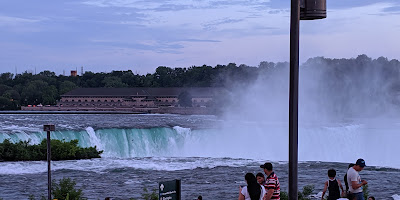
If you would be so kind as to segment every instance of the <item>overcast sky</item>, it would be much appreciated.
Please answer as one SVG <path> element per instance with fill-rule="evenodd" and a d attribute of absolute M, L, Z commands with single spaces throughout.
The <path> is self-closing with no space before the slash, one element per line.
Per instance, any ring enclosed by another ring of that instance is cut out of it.
<path fill-rule="evenodd" d="M 85 71 L 102 72 L 109 72 L 113 70 L 131 70 L 140 74 L 153 73 L 158 66 L 179 67 L 189 67 L 193 65 L 208 65 L 227 64 L 231 62 L 256 66 L 262 61 L 289 61 L 290 0 L 80 0 L 41 0 L 37 1 L 27 0 L 2 0 L 0 4 L 0 72 L 39 72 L 47 69 L 60 74 L 77 68 L 79 73 L 82 65 Z M 363 53 L 373 58 L 384 56 L 390 59 L 400 59 L 400 2 L 396 0 L 327 0 L 328 18 L 322 20 L 301 22 L 300 56 L 302 62 L 311 57 L 322 56 L 332 58 L 351 58 Z"/>

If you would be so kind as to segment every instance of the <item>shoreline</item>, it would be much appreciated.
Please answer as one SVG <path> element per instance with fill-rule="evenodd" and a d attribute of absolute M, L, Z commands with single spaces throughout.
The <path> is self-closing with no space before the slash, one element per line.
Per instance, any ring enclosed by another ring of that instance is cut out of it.
<path fill-rule="evenodd" d="M 118 111 L 0 111 L 0 114 L 155 114 L 153 113 L 140 112 Z"/>
<path fill-rule="evenodd" d="M 101 108 L 93 107 L 95 108 L 72 107 L 21 107 L 21 110 L 16 110 L 0 111 L 0 114 L 169 114 L 192 115 L 216 115 L 211 108 L 201 107 L 168 107 L 146 108 L 123 108 L 119 107 L 109 108 Z"/>

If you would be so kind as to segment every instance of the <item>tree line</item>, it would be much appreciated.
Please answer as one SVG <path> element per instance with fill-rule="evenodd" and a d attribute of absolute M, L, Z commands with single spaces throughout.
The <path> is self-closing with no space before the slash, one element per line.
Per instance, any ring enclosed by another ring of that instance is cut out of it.
<path fill-rule="evenodd" d="M 282 79 L 288 83 L 289 62 L 271 62 L 263 61 L 257 66 L 239 65 L 232 63 L 225 65 L 207 66 L 193 66 L 186 68 L 172 68 L 164 66 L 157 67 L 154 73 L 149 73 L 145 75 L 136 74 L 131 71 L 113 71 L 109 73 L 100 72 L 96 73 L 88 71 L 80 76 L 70 76 L 58 75 L 50 71 L 44 71 L 37 74 L 26 72 L 20 74 L 4 73 L 0 74 L 0 110 L 17 110 L 22 106 L 42 104 L 47 105 L 54 105 L 60 99 L 60 95 L 79 87 L 93 88 L 104 87 L 110 88 L 133 87 L 221 87 L 229 90 L 237 86 L 249 85 L 261 77 L 265 79 L 276 76 L 280 72 L 285 72 L 287 76 Z M 333 59 L 321 57 L 311 58 L 300 66 L 300 81 L 303 74 L 316 74 L 313 81 L 318 87 L 312 88 L 322 94 L 338 93 L 337 100 L 343 101 L 356 93 L 367 98 L 372 98 L 377 95 L 383 95 L 390 96 L 392 101 L 397 101 L 395 95 L 400 92 L 400 63 L 397 59 L 390 60 L 384 57 L 373 59 L 365 55 L 360 55 L 356 58 L 344 59 Z"/>
<path fill-rule="evenodd" d="M 17 143 L 12 143 L 9 139 L 5 139 L 0 145 L 0 161 L 38 161 L 47 159 L 47 139 L 42 140 L 41 144 L 30 144 L 30 141 L 20 141 Z M 91 147 L 83 148 L 78 146 L 78 140 L 65 141 L 63 140 L 57 140 L 51 139 L 51 152 L 52 160 L 73 160 L 84 159 L 99 158 L 103 151 L 97 151 L 96 147 Z"/>
<path fill-rule="evenodd" d="M 55 105 L 60 98 L 59 96 L 76 88 L 100 88 L 104 87 L 109 88 L 140 87 L 222 87 L 229 86 L 230 82 L 239 81 L 246 81 L 256 76 L 258 72 L 258 68 L 244 65 L 237 66 L 234 62 L 227 65 L 218 65 L 214 67 L 205 65 L 201 66 L 194 66 L 187 68 L 171 68 L 164 66 L 157 67 L 154 73 L 149 73 L 145 75 L 135 74 L 130 70 L 126 71 L 113 71 L 109 73 L 100 72 L 96 73 L 89 71 L 80 76 L 71 76 L 57 75 L 53 72 L 49 71 L 44 71 L 37 74 L 33 74 L 29 72 L 25 72 L 21 74 L 3 73 L 0 76 L 0 110 L 17 110 L 22 106 L 43 104 L 41 105 Z"/>

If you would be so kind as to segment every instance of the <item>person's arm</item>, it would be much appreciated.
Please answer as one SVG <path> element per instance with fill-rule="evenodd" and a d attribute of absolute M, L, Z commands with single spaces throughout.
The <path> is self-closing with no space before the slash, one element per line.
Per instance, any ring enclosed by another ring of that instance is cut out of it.
<path fill-rule="evenodd" d="M 267 193 L 264 197 L 263 200 L 270 200 L 274 192 L 274 189 L 269 189 Z"/>
<path fill-rule="evenodd" d="M 325 184 L 322 195 L 321 200 L 325 199 L 324 198 L 324 196 L 327 190 L 328 185 L 328 181 L 326 181 Z"/>
<path fill-rule="evenodd" d="M 243 194 L 242 193 L 242 188 L 243 187 L 239 186 L 239 198 L 237 199 L 241 200 L 245 200 L 245 198 Z"/>
<path fill-rule="evenodd" d="M 351 181 L 351 185 L 353 189 L 357 189 L 361 187 L 362 187 L 362 186 L 367 184 L 367 181 L 363 180 L 362 181 L 361 183 L 358 183 L 358 181 Z"/>
<path fill-rule="evenodd" d="M 261 187 L 261 197 L 260 195 L 261 199 L 264 199 L 266 194 L 266 190 L 264 186 L 262 184 Z"/>
<path fill-rule="evenodd" d="M 341 196 L 342 197 L 346 196 L 345 195 L 345 192 L 341 183 L 340 180 L 337 179 L 338 183 L 339 186 L 342 191 Z"/>
<path fill-rule="evenodd" d="M 240 193 L 239 196 L 239 198 L 237 199 L 241 200 L 245 200 L 245 199 L 244 195 Z"/>

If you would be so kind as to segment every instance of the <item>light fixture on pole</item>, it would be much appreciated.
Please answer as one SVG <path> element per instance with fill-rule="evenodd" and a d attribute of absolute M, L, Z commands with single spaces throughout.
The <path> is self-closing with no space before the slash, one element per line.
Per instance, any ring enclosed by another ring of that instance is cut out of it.
<path fill-rule="evenodd" d="M 300 0 L 300 20 L 311 20 L 322 19 L 327 17 L 326 10 L 326 0 Z"/>

